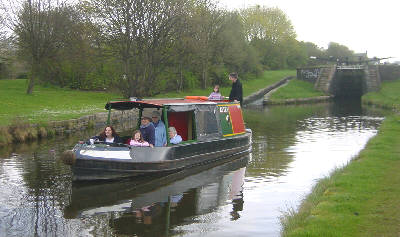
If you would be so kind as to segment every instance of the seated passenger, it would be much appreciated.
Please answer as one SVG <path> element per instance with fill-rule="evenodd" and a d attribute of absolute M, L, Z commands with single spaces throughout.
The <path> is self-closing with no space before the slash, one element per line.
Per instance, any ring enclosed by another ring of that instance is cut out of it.
<path fill-rule="evenodd" d="M 155 128 L 153 124 L 152 122 L 151 124 L 151 118 L 147 117 L 142 117 L 141 119 L 140 132 L 142 133 L 143 139 L 149 143 L 151 147 L 154 147 L 155 143 Z"/>
<path fill-rule="evenodd" d="M 129 144 L 132 146 L 150 146 L 150 144 L 148 142 L 144 141 L 141 133 L 139 130 L 137 130 L 133 132 L 133 134 L 132 139 L 131 139 Z"/>
<path fill-rule="evenodd" d="M 175 127 L 169 127 L 168 132 L 169 130 L 169 136 L 171 145 L 172 144 L 177 144 L 181 142 L 182 142 L 182 137 L 179 135 L 178 135 L 176 130 Z"/>
<path fill-rule="evenodd" d="M 93 137 L 94 140 L 96 141 L 100 141 L 108 143 L 123 143 L 123 141 L 118 135 L 113 127 L 109 125 L 105 127 L 103 132 L 98 136 Z"/>

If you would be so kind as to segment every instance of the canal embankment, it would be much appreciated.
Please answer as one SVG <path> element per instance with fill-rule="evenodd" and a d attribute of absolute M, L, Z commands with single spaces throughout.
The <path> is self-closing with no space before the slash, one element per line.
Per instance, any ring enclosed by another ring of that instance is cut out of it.
<path fill-rule="evenodd" d="M 316 103 L 323 102 L 327 102 L 333 99 L 333 95 L 327 95 L 320 91 L 315 90 L 314 85 L 307 81 L 295 79 L 288 81 L 284 84 L 281 85 L 275 89 L 270 91 L 264 95 L 263 102 L 264 105 L 278 105 L 301 104 Z"/>
<path fill-rule="evenodd" d="M 363 103 L 372 104 L 393 109 L 393 113 L 387 116 L 380 128 L 378 134 L 369 141 L 364 149 L 347 165 L 332 172 L 330 176 L 320 180 L 314 187 L 312 192 L 305 198 L 299 208 L 294 208 L 288 211 L 281 219 L 282 227 L 282 236 L 398 236 L 400 232 L 400 214 L 398 210 L 400 203 L 400 159 L 400 116 L 399 112 L 400 96 L 398 92 L 400 87 L 400 80 L 382 83 L 381 91 L 365 94 L 362 99 Z"/>

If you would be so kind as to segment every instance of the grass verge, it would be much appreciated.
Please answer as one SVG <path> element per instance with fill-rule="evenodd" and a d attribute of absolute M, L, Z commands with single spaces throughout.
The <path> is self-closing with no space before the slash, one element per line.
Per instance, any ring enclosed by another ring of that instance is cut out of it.
<path fill-rule="evenodd" d="M 330 176 L 319 181 L 311 193 L 302 203 L 298 211 L 290 210 L 282 217 L 281 222 L 283 227 L 282 234 L 284 236 L 400 236 L 400 214 L 398 210 L 400 203 L 400 115 L 394 114 L 387 117 L 381 126 L 377 135 L 369 141 L 365 149 L 346 166 L 333 172 Z M 400 81 L 383 83 L 381 91 L 376 93 L 371 93 L 363 97 L 363 102 L 366 98 L 374 104 L 389 105 L 393 108 L 399 108 L 399 98 L 395 88 L 400 85 Z"/>
<path fill-rule="evenodd" d="M 27 80 L 19 79 L 17 80 L 0 80 L 0 108 L 0 125 L 11 125 L 16 119 L 30 124 L 34 123 L 38 123 L 55 120 L 65 120 L 104 111 L 104 103 L 112 98 L 120 97 L 116 94 L 100 92 L 86 92 L 60 88 L 52 87 L 43 87 L 39 85 L 35 86 L 33 94 L 28 96 L 25 92 L 27 85 Z"/>
<path fill-rule="evenodd" d="M 290 80 L 288 84 L 280 88 L 274 92 L 273 92 L 269 98 L 272 101 L 279 101 L 289 99 L 309 98 L 322 96 L 326 95 L 324 93 L 320 91 L 316 91 L 313 84 L 311 83 L 296 79 L 292 79 L 294 80 Z"/>
<path fill-rule="evenodd" d="M 400 111 L 400 80 L 394 80 L 396 81 L 391 81 L 383 82 L 381 85 L 381 90 L 377 92 L 372 92 L 365 95 L 362 98 L 363 103 L 376 105 L 387 108 L 394 109 L 398 111 Z"/>

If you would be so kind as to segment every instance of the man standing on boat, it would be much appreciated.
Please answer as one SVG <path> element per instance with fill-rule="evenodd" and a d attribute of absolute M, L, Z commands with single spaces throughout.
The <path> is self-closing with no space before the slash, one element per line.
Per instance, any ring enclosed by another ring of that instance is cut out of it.
<path fill-rule="evenodd" d="M 231 101 L 240 102 L 241 106 L 242 104 L 243 98 L 243 94 L 242 85 L 238 78 L 238 74 L 236 73 L 230 73 L 229 76 L 229 80 L 232 81 L 232 88 L 229 96 L 229 100 Z"/>
<path fill-rule="evenodd" d="M 166 137 L 166 131 L 165 124 L 160 119 L 160 113 L 157 111 L 153 111 L 152 114 L 152 122 L 155 128 L 155 146 L 158 147 L 166 146 L 167 142 Z"/>
<path fill-rule="evenodd" d="M 143 140 L 148 142 L 150 145 L 150 147 L 154 147 L 155 141 L 155 129 L 153 123 L 151 123 L 151 118 L 147 117 L 142 117 L 141 119 L 140 132 L 142 133 L 143 139 Z"/>

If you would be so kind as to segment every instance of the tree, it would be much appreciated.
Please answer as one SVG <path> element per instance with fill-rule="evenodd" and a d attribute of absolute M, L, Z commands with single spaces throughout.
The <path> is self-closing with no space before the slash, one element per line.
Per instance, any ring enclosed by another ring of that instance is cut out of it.
<path fill-rule="evenodd" d="M 200 70 L 201 78 L 201 84 L 203 89 L 207 88 L 207 85 L 209 69 L 214 48 L 214 42 L 217 36 L 218 32 L 222 29 L 223 11 L 217 9 L 217 5 L 210 0 L 200 0 L 197 4 L 192 14 L 190 23 L 191 27 L 192 36 L 194 41 L 197 59 Z"/>
<path fill-rule="evenodd" d="M 302 47 L 305 51 L 307 59 L 306 64 L 307 65 L 311 66 L 320 64 L 321 62 L 321 61 L 317 59 L 322 58 L 326 57 L 325 56 L 325 50 L 322 48 L 320 48 L 315 44 L 311 42 L 299 42 L 301 49 Z"/>
<path fill-rule="evenodd" d="M 62 2 L 49 0 L 45 1 L 35 0 L 28 0 L 23 2 L 22 8 L 18 13 L 13 25 L 14 31 L 17 37 L 17 43 L 22 56 L 30 66 L 31 70 L 27 92 L 29 94 L 32 94 L 36 78 L 39 77 L 43 66 L 46 60 L 50 61 L 60 47 L 63 34 L 63 22 L 61 21 L 60 14 L 66 5 Z"/>
<path fill-rule="evenodd" d="M 151 94 L 155 80 L 159 74 L 168 58 L 168 50 L 173 41 L 173 27 L 180 19 L 187 0 L 127 0 L 123 1 L 109 0 L 90 0 L 90 5 L 96 15 L 94 21 L 99 23 L 104 30 L 103 32 L 111 48 L 121 61 L 123 66 L 123 72 L 121 76 L 121 88 L 125 96 L 142 96 Z"/>
<path fill-rule="evenodd" d="M 280 9 L 276 8 L 268 8 L 257 5 L 243 10 L 241 12 L 244 27 L 247 39 L 259 54 L 260 60 L 266 68 L 278 69 L 287 67 L 289 51 L 295 41 L 296 35 L 293 27 L 290 21 Z"/>
<path fill-rule="evenodd" d="M 330 42 L 326 51 L 326 53 L 327 57 L 331 57 L 340 61 L 346 61 L 347 58 L 347 60 L 355 53 L 346 46 L 338 44 L 340 43 Z"/>
<path fill-rule="evenodd" d="M 243 23 L 238 12 L 225 12 L 223 16 L 221 28 L 217 33 L 216 37 L 213 42 L 214 42 L 212 57 L 211 76 L 214 84 L 225 85 L 230 84 L 227 79 L 229 72 L 237 72 L 242 76 L 250 73 L 255 74 L 260 73 L 260 64 L 252 47 L 248 43 L 244 32 Z"/>

